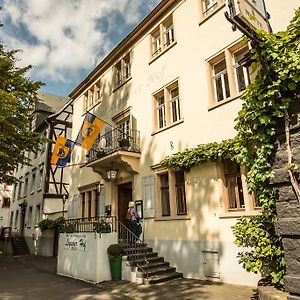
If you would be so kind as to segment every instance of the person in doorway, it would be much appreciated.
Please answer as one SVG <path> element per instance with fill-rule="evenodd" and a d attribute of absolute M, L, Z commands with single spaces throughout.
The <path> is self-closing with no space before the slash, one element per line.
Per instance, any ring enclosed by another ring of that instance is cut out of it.
<path fill-rule="evenodd" d="M 135 236 L 137 236 L 137 224 L 138 218 L 137 213 L 135 209 L 135 206 L 133 201 L 131 201 L 130 200 L 129 205 L 127 212 L 127 217 L 129 225 L 129 228 L 132 233 L 134 233 Z M 135 237 L 134 240 L 136 239 Z"/>

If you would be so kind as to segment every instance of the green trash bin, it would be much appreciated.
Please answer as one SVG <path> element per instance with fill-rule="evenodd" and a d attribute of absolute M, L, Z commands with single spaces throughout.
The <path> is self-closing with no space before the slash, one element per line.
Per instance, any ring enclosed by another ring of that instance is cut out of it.
<path fill-rule="evenodd" d="M 114 281 L 120 281 L 122 278 L 122 256 L 108 256 L 109 260 L 111 275 L 111 280 Z"/>

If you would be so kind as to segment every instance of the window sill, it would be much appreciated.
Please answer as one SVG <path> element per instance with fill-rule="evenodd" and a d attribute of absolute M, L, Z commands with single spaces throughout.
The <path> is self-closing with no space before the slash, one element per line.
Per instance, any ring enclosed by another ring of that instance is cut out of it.
<path fill-rule="evenodd" d="M 164 131 L 169 129 L 180 124 L 184 122 L 184 119 L 182 119 L 178 121 L 174 123 L 173 123 L 170 125 L 162 128 L 156 131 L 151 134 L 152 136 Z"/>
<path fill-rule="evenodd" d="M 226 104 L 234 100 L 239 99 L 242 94 L 243 93 L 239 93 L 239 94 L 233 96 L 221 101 L 214 104 L 208 107 L 208 111 L 210 111 L 221 106 Z"/>
<path fill-rule="evenodd" d="M 203 16 L 203 17 L 200 22 L 199 25 L 199 26 L 206 22 L 209 19 L 219 11 L 225 6 L 225 3 L 223 3 L 208 15 L 207 16 Z"/>
<path fill-rule="evenodd" d="M 131 75 L 129 78 L 128 78 L 119 85 L 114 87 L 113 92 L 112 90 L 113 93 L 123 86 L 124 85 L 133 78 L 132 77 Z"/>
<path fill-rule="evenodd" d="M 259 210 L 255 210 L 257 211 L 236 211 L 223 213 L 219 215 L 219 219 L 235 218 L 244 217 L 251 217 L 261 215 L 261 211 Z"/>
<path fill-rule="evenodd" d="M 151 64 L 157 59 L 165 53 L 170 49 L 174 47 L 177 43 L 177 41 L 174 41 L 173 43 L 166 48 L 160 53 L 156 55 L 151 57 L 151 59 L 149 63 L 149 65 Z"/>
<path fill-rule="evenodd" d="M 189 220 L 191 219 L 190 216 L 186 215 L 181 215 L 183 216 L 175 216 L 157 217 L 154 218 L 154 221 L 169 221 L 184 220 Z"/>

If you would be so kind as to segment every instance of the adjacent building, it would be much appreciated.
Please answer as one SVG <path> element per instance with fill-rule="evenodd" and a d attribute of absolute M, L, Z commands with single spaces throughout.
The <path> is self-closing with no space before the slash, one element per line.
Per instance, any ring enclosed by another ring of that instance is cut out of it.
<path fill-rule="evenodd" d="M 157 251 L 168 259 L 185 277 L 215 280 L 234 284 L 256 284 L 258 276 L 246 272 L 238 263 L 236 256 L 241 249 L 236 247 L 231 227 L 240 216 L 252 216 L 260 213 L 255 197 L 247 192 L 246 173 L 245 169 L 230 161 L 215 163 L 209 162 L 185 172 L 181 170 L 172 171 L 165 168 L 160 163 L 166 156 L 200 144 L 224 140 L 235 136 L 234 121 L 241 106 L 240 95 L 251 81 L 252 70 L 240 63 L 250 47 L 239 31 L 232 31 L 230 23 L 224 18 L 225 4 L 220 0 L 163 0 L 69 95 L 73 104 L 72 141 L 76 138 L 85 115 L 89 112 L 106 122 L 105 126 L 92 149 L 88 151 L 76 146 L 72 156 L 70 191 L 68 217 L 88 218 L 109 213 L 124 221 L 129 201 L 135 201 L 142 219 L 144 239 Z M 271 17 L 271 25 L 275 31 L 286 28 L 298 3 L 294 0 L 282 3 L 269 0 L 265 2 Z M 28 215 L 36 215 L 37 208 L 28 203 Z M 11 218 L 18 229 L 19 223 L 16 209 Z M 24 182 L 28 184 L 30 175 L 23 171 Z"/>
<path fill-rule="evenodd" d="M 71 132 L 71 125 L 72 107 L 69 103 L 67 98 L 54 95 L 39 91 L 35 110 L 36 116 L 32 123 L 33 130 L 39 133 L 45 139 L 41 144 L 38 153 L 26 153 L 31 161 L 31 165 L 19 165 L 14 176 L 20 181 L 14 185 L 11 203 L 9 221 L 9 225 L 12 229 L 12 235 L 24 236 L 31 253 L 36 253 L 48 256 L 55 254 L 57 246 L 54 242 L 54 238 L 53 234 L 46 237 L 42 237 L 39 244 L 39 249 L 36 249 L 37 245 L 36 240 L 40 237 L 40 233 L 36 230 L 38 222 L 44 218 L 55 218 L 62 215 L 64 207 L 63 202 L 68 196 L 68 191 L 69 173 L 68 169 L 62 169 L 50 165 L 50 159 L 53 146 L 58 135 L 68 136 Z"/>

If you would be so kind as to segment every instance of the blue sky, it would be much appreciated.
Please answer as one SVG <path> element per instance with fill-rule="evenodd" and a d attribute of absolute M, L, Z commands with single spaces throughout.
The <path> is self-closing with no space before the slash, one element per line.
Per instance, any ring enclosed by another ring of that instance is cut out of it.
<path fill-rule="evenodd" d="M 32 80 L 41 81 L 46 84 L 41 90 L 66 97 L 85 77 L 160 1 L 161 0 L 0 0 L 1 9 L 0 14 L 0 19 L 4 26 L 0 28 L 0 40 L 6 45 L 7 49 L 22 49 L 18 55 L 20 67 L 31 64 L 35 67 L 30 71 L 29 76 Z"/>

